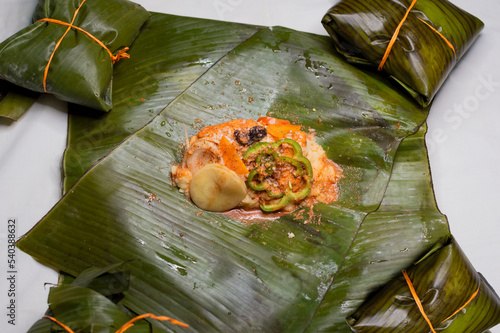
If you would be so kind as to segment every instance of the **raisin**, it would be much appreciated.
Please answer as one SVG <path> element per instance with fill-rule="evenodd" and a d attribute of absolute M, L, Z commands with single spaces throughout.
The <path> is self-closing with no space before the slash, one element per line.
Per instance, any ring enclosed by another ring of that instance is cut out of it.
<path fill-rule="evenodd" d="M 251 140 L 249 134 L 249 132 L 237 130 L 234 131 L 234 136 L 236 140 L 240 145 L 245 146 L 253 144 L 251 142 Z"/>
<path fill-rule="evenodd" d="M 241 130 L 235 130 L 234 132 L 234 136 L 236 140 L 240 145 L 244 146 L 248 146 L 263 139 L 267 134 L 267 130 L 264 127 L 260 126 L 254 126 L 247 131 Z"/>
<path fill-rule="evenodd" d="M 253 142 L 257 142 L 263 139 L 267 134 L 267 129 L 261 126 L 255 126 L 250 129 L 250 133 L 249 134 L 252 141 L 253 139 Z"/>

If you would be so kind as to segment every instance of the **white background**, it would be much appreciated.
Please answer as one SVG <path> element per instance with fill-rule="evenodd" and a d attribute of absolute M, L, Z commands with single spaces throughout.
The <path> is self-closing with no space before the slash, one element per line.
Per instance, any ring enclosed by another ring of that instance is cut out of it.
<path fill-rule="evenodd" d="M 496 0 L 454 0 L 453 3 L 479 17 L 486 25 L 477 41 L 458 65 L 438 94 L 431 110 L 427 140 L 437 202 L 441 210 L 449 219 L 451 231 L 477 270 L 484 275 L 495 290 L 500 291 L 500 186 L 500 23 L 500 2 Z M 46 311 L 48 287 L 45 283 L 57 283 L 57 273 L 36 263 L 32 258 L 18 251 L 16 298 L 16 326 L 7 324 L 7 222 L 9 218 L 17 218 L 17 237 L 27 232 L 61 197 L 61 160 L 65 146 L 67 123 L 66 104 L 44 95 L 17 123 L 0 122 L 0 332 L 25 332 Z M 236 0 L 137 0 L 149 11 L 262 25 L 280 25 L 304 31 L 327 35 L 320 22 L 323 15 L 338 0 L 254 0 L 250 1 Z M 37 0 L 0 0 L 0 42 L 29 24 Z M 492 330 L 500 333 L 500 326 Z"/>

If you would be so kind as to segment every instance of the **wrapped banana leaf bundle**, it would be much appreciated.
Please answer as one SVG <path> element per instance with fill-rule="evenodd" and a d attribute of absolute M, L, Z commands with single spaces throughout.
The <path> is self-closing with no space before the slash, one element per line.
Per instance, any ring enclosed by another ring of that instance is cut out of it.
<path fill-rule="evenodd" d="M 453 238 L 449 238 L 444 242 L 439 244 L 408 270 L 403 270 L 401 275 L 390 282 L 368 300 L 352 315 L 347 320 L 351 327 L 356 332 L 423 332 L 435 332 L 439 331 L 454 332 L 483 332 L 500 323 L 500 299 L 484 279 L 474 268 Z"/>
<path fill-rule="evenodd" d="M 477 18 L 445 0 L 406 0 L 402 1 L 388 0 L 369 1 L 357 0 L 345 0 L 329 9 L 323 18 L 322 23 L 332 38 L 337 49 L 349 62 L 373 66 L 389 75 L 424 106 L 430 103 L 452 70 L 478 36 L 484 24 Z"/>
<path fill-rule="evenodd" d="M 0 44 L 0 78 L 32 91 L 50 93 L 64 101 L 84 105 L 94 109 L 109 111 L 112 107 L 112 89 L 113 65 L 117 60 L 128 57 L 126 51 L 135 38 L 143 24 L 149 17 L 149 13 L 139 5 L 125 0 L 113 0 L 105 1 L 85 0 L 63 1 L 40 0 L 33 16 L 34 24 L 20 31 Z"/>

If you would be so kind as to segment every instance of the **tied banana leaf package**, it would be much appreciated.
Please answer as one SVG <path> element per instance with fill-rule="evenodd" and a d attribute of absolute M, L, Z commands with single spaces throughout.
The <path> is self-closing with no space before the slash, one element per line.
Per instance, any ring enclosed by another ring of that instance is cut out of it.
<path fill-rule="evenodd" d="M 332 38 L 337 49 L 351 63 L 375 66 L 384 71 L 423 105 L 430 103 L 452 70 L 478 36 L 484 24 L 477 18 L 445 0 L 406 0 L 402 1 L 388 0 L 369 1 L 357 0 L 345 0 L 329 9 L 323 18 L 322 23 Z"/>
<path fill-rule="evenodd" d="M 94 0 L 64 1 L 40 0 L 33 16 L 34 24 L 18 32 L 0 44 L 0 78 L 35 92 L 47 92 L 64 101 L 83 105 L 103 111 L 109 111 L 112 107 L 112 82 L 114 62 L 127 56 L 124 52 L 133 41 L 144 23 L 149 17 L 149 13 L 139 5 L 125 0 L 98 1 Z"/>
<path fill-rule="evenodd" d="M 440 243 L 419 261 L 390 282 L 369 299 L 352 315 L 347 320 L 354 332 L 426 332 L 430 331 L 461 332 L 484 332 L 499 323 L 500 300 L 488 283 L 474 268 L 452 237 Z"/>

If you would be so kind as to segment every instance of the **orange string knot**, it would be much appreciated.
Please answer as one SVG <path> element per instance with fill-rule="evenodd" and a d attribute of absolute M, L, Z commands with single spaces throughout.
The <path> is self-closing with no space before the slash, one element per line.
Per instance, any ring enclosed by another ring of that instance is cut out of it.
<path fill-rule="evenodd" d="M 122 59 L 130 59 L 130 55 L 127 53 L 126 53 L 129 49 L 130 48 L 126 47 L 121 50 L 115 55 L 112 55 L 111 58 L 113 62 L 113 64 Z"/>

